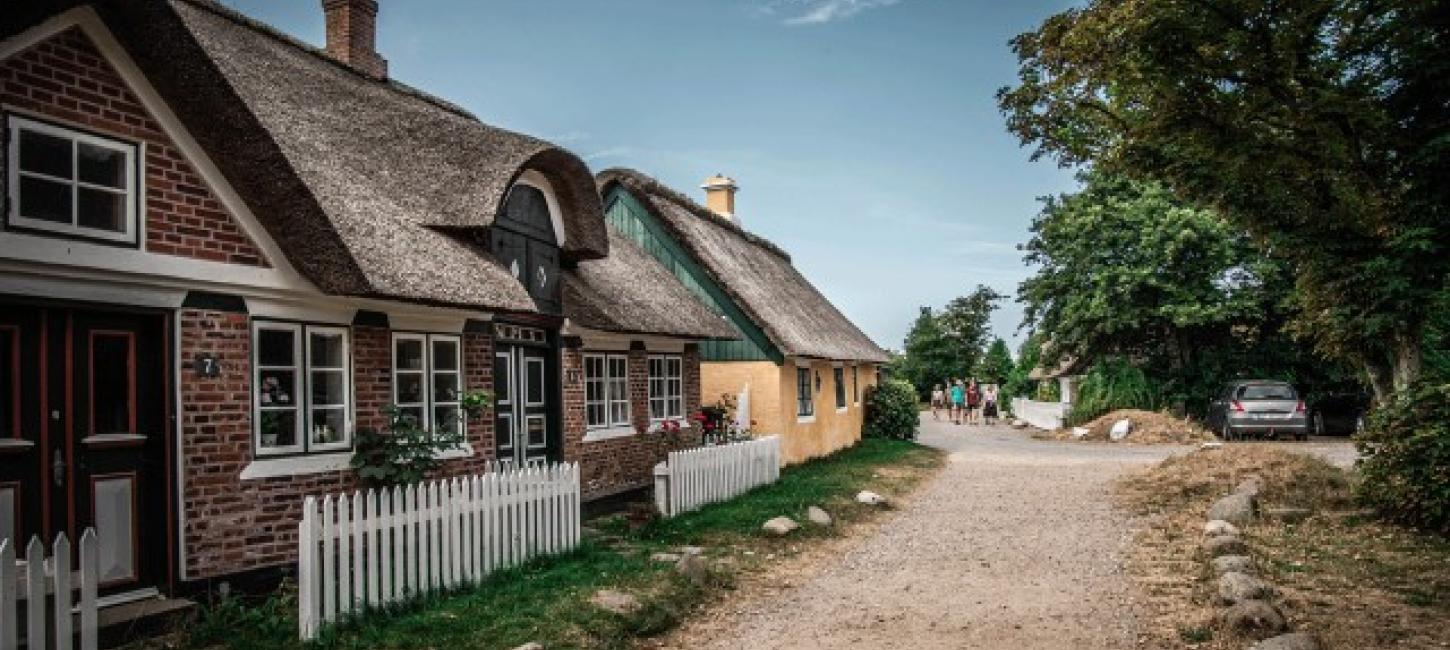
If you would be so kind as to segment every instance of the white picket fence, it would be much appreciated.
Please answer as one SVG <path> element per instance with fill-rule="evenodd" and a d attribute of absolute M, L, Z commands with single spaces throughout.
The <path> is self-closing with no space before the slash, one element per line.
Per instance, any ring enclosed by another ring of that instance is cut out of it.
<path fill-rule="evenodd" d="M 710 446 L 671 452 L 665 462 L 657 464 L 654 470 L 656 504 L 662 516 L 671 517 L 697 509 L 707 504 L 728 500 L 761 485 L 772 483 L 780 477 L 780 444 L 777 435 L 764 438 L 718 446 Z"/>
<path fill-rule="evenodd" d="M 15 650 L 20 644 L 18 608 L 21 600 L 25 602 L 26 617 L 24 647 L 35 649 L 72 650 L 78 633 L 80 650 L 97 649 L 98 617 L 97 594 L 100 573 L 97 536 L 94 529 L 88 528 L 82 534 L 79 544 L 79 566 L 73 574 L 71 563 L 72 546 L 63 532 L 53 541 L 51 558 L 46 558 L 44 544 L 38 536 L 32 537 L 24 552 L 23 576 L 18 576 L 21 566 L 17 564 L 16 550 L 11 539 L 0 540 L 0 650 Z M 72 590 L 79 590 L 78 599 Z M 48 608 L 47 600 L 54 600 Z"/>
<path fill-rule="evenodd" d="M 576 547 L 580 538 L 580 476 L 578 463 L 505 469 L 492 465 L 485 474 L 345 495 L 306 498 L 299 528 L 298 589 L 300 639 L 315 639 L 322 626 L 348 616 L 438 591 L 477 583 L 495 570 L 516 566 L 533 557 L 564 552 Z"/>

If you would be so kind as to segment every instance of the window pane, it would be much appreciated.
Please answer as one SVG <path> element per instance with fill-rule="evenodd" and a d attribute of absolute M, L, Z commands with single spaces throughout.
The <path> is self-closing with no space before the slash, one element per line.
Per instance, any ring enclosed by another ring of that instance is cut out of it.
<path fill-rule="evenodd" d="M 292 406 L 296 405 L 295 385 L 296 381 L 295 370 L 263 370 L 259 372 L 260 377 L 258 390 L 259 402 L 262 407 L 277 406 Z"/>
<path fill-rule="evenodd" d="M 419 340 L 397 340 L 395 348 L 395 365 L 400 370 L 422 370 L 424 366 L 423 359 L 423 342 Z"/>
<path fill-rule="evenodd" d="M 260 412 L 260 421 L 261 445 L 264 449 L 272 447 L 288 447 L 297 444 L 296 436 L 297 414 L 295 410 L 269 411 Z"/>
<path fill-rule="evenodd" d="M 315 444 L 325 444 L 342 442 L 346 440 L 346 426 L 344 409 L 312 409 L 312 425 L 310 441 Z"/>
<path fill-rule="evenodd" d="M 124 152 L 95 146 L 85 143 L 77 143 L 77 158 L 79 179 L 86 182 L 121 189 L 126 188 L 126 156 Z"/>
<path fill-rule="evenodd" d="M 295 366 L 294 353 L 294 331 L 261 329 L 258 335 L 258 354 L 259 364 L 263 366 Z"/>
<path fill-rule="evenodd" d="M 511 398 L 511 388 L 509 375 L 510 361 L 508 356 L 495 356 L 493 376 L 495 391 L 495 398 L 496 402 L 503 404 L 509 403 Z"/>
<path fill-rule="evenodd" d="M 458 391 L 458 375 L 455 373 L 446 373 L 442 374 L 435 374 L 433 378 L 433 400 L 436 402 L 455 402 L 459 400 Z"/>
<path fill-rule="evenodd" d="M 434 408 L 433 431 L 449 434 L 456 434 L 460 432 L 460 421 L 459 408 L 455 406 L 440 406 Z"/>
<path fill-rule="evenodd" d="M 91 432 L 95 434 L 126 433 L 137 433 L 131 428 L 132 401 L 131 350 L 132 340 L 127 336 L 97 335 L 92 338 L 91 394 L 92 418 L 93 425 Z"/>
<path fill-rule="evenodd" d="M 68 179 L 73 178 L 71 140 L 22 129 L 20 133 L 20 169 Z"/>
<path fill-rule="evenodd" d="M 339 371 L 312 371 L 311 376 L 311 402 L 313 406 L 336 405 L 341 405 L 345 403 L 345 379 L 343 373 Z"/>
<path fill-rule="evenodd" d="M 422 373 L 399 373 L 396 378 L 397 384 L 397 391 L 396 402 L 401 403 L 420 403 L 424 400 L 423 383 Z"/>
<path fill-rule="evenodd" d="M 423 418 L 424 412 L 422 407 L 400 407 L 398 410 L 398 417 L 405 423 L 414 427 L 422 427 L 424 422 Z"/>
<path fill-rule="evenodd" d="M 457 342 L 449 340 L 435 340 L 433 343 L 433 368 L 436 370 L 458 370 L 457 347 Z"/>
<path fill-rule="evenodd" d="M 611 406 L 611 423 L 626 423 L 629 421 L 628 404 L 620 402 L 614 402 Z"/>
<path fill-rule="evenodd" d="M 126 212 L 127 195 L 85 188 L 78 188 L 77 224 L 82 227 L 115 232 L 125 232 L 127 223 Z"/>
<path fill-rule="evenodd" d="M 26 218 L 64 224 L 72 224 L 72 187 L 66 184 L 24 176 L 20 176 L 20 202 L 19 215 Z"/>
<path fill-rule="evenodd" d="M 587 425 L 591 427 L 600 427 L 607 425 L 604 415 L 605 411 L 603 403 L 591 403 L 586 407 L 587 419 Z"/>
<path fill-rule="evenodd" d="M 339 333 L 330 333 L 310 332 L 311 350 L 311 366 L 316 367 L 340 368 L 344 366 L 343 356 L 343 335 Z"/>

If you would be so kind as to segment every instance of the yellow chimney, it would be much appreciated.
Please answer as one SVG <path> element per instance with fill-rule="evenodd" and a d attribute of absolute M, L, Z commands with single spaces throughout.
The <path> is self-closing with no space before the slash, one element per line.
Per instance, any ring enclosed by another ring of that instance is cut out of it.
<path fill-rule="evenodd" d="M 704 181 L 701 187 L 706 191 L 706 207 L 713 212 L 730 220 L 738 222 L 735 216 L 735 195 L 739 188 L 733 179 L 717 173 Z"/>

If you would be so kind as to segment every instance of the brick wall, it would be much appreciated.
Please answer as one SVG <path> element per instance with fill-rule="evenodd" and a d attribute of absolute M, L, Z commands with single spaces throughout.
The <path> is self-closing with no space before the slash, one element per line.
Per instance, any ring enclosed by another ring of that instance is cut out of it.
<path fill-rule="evenodd" d="M 586 500 L 653 485 L 653 466 L 663 460 L 672 448 L 648 433 L 651 427 L 648 406 L 648 357 L 651 353 L 637 343 L 628 354 L 631 414 L 636 434 L 580 443 L 578 455 L 568 459 L 581 461 L 581 490 Z M 701 406 L 699 359 L 697 347 L 692 344 L 687 347 L 683 357 L 683 390 L 685 416 L 695 414 Z M 584 404 L 581 381 L 580 396 L 576 405 L 566 404 L 566 421 L 570 412 L 576 412 L 579 425 L 578 438 L 582 441 L 584 433 Z M 575 352 L 575 356 L 582 376 L 582 354 Z M 698 445 L 698 439 L 686 443 Z"/>
<path fill-rule="evenodd" d="M 348 470 L 241 481 L 240 474 L 254 458 L 251 415 L 250 323 L 248 315 L 196 310 L 181 311 L 180 357 L 187 361 L 206 351 L 216 356 L 222 372 L 217 378 L 201 378 L 189 372 L 181 373 L 182 440 L 187 578 L 207 578 L 295 561 L 296 528 L 304 496 L 341 493 L 356 489 L 355 476 Z M 381 408 L 391 402 L 391 330 L 356 326 L 351 331 L 355 416 L 359 427 L 387 426 Z M 494 454 L 492 413 L 468 424 L 467 436 L 476 453 L 471 457 L 447 461 L 439 473 L 449 475 L 480 472 Z M 468 390 L 492 389 L 492 341 L 486 333 L 464 335 L 464 380 Z"/>
<path fill-rule="evenodd" d="M 252 266 L 268 266 L 268 261 L 222 206 L 194 168 L 87 37 L 74 28 L 0 62 L 0 103 L 62 122 L 76 124 L 105 135 L 144 144 L 144 182 L 147 210 L 144 218 L 145 250 L 155 253 Z M 0 157 L 9 148 L 0 147 Z M 8 176 L 0 173 L 0 184 Z"/>

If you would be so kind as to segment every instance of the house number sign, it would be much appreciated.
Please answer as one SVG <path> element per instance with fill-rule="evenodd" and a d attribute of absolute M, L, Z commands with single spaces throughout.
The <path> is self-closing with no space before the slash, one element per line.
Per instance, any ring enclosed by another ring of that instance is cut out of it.
<path fill-rule="evenodd" d="M 194 366 L 199 377 L 208 378 L 213 378 L 219 376 L 220 372 L 220 364 L 214 354 L 206 352 L 204 353 L 199 353 L 196 357 Z"/>

